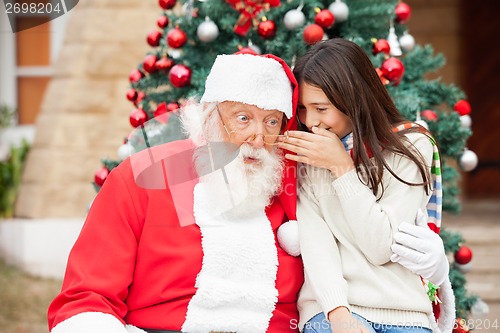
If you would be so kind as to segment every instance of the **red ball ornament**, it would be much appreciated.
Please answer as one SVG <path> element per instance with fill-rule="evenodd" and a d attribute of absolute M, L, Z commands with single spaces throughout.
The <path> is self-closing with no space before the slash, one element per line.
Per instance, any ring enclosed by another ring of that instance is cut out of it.
<path fill-rule="evenodd" d="M 226 2 L 230 4 L 230 5 L 234 7 L 235 6 L 242 1 L 240 0 L 226 0 Z"/>
<path fill-rule="evenodd" d="M 269 7 L 276 7 L 280 5 L 281 4 L 281 0 L 267 0 L 266 3 L 267 3 L 271 6 Z"/>
<path fill-rule="evenodd" d="M 411 9 L 409 5 L 403 2 L 401 2 L 395 7 L 396 21 L 397 23 L 403 24 L 407 22 L 410 18 L 411 14 Z"/>
<path fill-rule="evenodd" d="M 147 55 L 143 62 L 143 67 L 145 71 L 149 73 L 153 73 L 157 70 L 155 65 L 158 59 L 157 58 L 155 55 Z"/>
<path fill-rule="evenodd" d="M 467 115 L 471 113 L 471 107 L 470 103 L 466 100 L 462 99 L 463 100 L 459 100 L 454 106 L 454 110 L 461 116 Z"/>
<path fill-rule="evenodd" d="M 135 83 L 137 82 L 144 77 L 144 74 L 140 71 L 137 69 L 135 69 L 131 71 L 129 75 L 129 81 L 133 83 Z"/>
<path fill-rule="evenodd" d="M 394 85 L 398 85 L 403 77 L 404 73 L 404 66 L 402 62 L 397 58 L 391 57 L 383 62 L 381 66 L 381 69 L 384 77 L 391 81 Z"/>
<path fill-rule="evenodd" d="M 264 38 L 265 39 L 272 39 L 276 34 L 276 24 L 273 22 L 275 21 L 267 20 L 259 23 L 257 31 L 260 37 Z"/>
<path fill-rule="evenodd" d="M 170 47 L 175 48 L 179 48 L 183 46 L 187 41 L 187 37 L 186 33 L 182 30 L 176 27 L 168 32 L 167 37 L 167 42 Z"/>
<path fill-rule="evenodd" d="M 427 120 L 434 121 L 436 121 L 438 117 L 436 113 L 432 110 L 423 110 L 421 113 L 421 117 Z"/>
<path fill-rule="evenodd" d="M 165 71 L 165 72 L 171 69 L 171 68 L 175 63 L 173 60 L 167 57 L 164 57 L 155 62 L 155 66 L 157 70 L 161 71 Z"/>
<path fill-rule="evenodd" d="M 390 54 L 390 46 L 387 40 L 385 39 L 379 39 L 375 41 L 372 49 L 372 53 L 375 55 L 382 52 L 388 55 Z"/>
<path fill-rule="evenodd" d="M 178 88 L 184 87 L 189 85 L 191 80 L 191 70 L 190 68 L 186 66 L 181 64 L 177 64 L 171 68 L 169 75 L 170 80 L 173 86 L 177 87 Z"/>
<path fill-rule="evenodd" d="M 101 187 L 104 183 L 105 182 L 110 171 L 105 167 L 103 167 L 97 171 L 94 176 L 94 182 L 95 182 L 97 186 Z"/>
<path fill-rule="evenodd" d="M 164 9 L 166 10 L 170 9 L 174 7 L 176 3 L 176 0 L 159 0 L 159 6 Z"/>
<path fill-rule="evenodd" d="M 162 36 L 162 32 L 156 30 L 151 32 L 147 35 L 147 41 L 150 46 L 155 47 L 160 45 L 160 40 Z"/>
<path fill-rule="evenodd" d="M 168 17 L 164 16 L 160 16 L 157 20 L 157 23 L 158 27 L 163 28 L 164 28 L 168 25 L 169 21 Z"/>
<path fill-rule="evenodd" d="M 126 94 L 127 99 L 132 102 L 135 102 L 137 98 L 138 94 L 136 90 L 133 89 L 129 89 Z"/>
<path fill-rule="evenodd" d="M 323 9 L 316 14 L 315 19 L 315 23 L 322 27 L 324 29 L 329 29 L 333 26 L 335 21 L 333 13 L 331 12 L 327 9 Z"/>
<path fill-rule="evenodd" d="M 324 31 L 322 27 L 316 24 L 310 24 L 304 29 L 303 36 L 304 40 L 308 45 L 312 45 L 317 43 L 317 42 L 321 41 L 324 35 Z"/>
<path fill-rule="evenodd" d="M 472 253 L 471 249 L 466 246 L 461 246 L 457 252 L 455 252 L 454 258 L 457 263 L 463 265 L 467 264 L 471 261 L 472 257 Z"/>
<path fill-rule="evenodd" d="M 129 117 L 130 124 L 135 128 L 136 128 L 144 124 L 148 119 L 149 118 L 146 112 L 143 110 L 139 108 L 138 108 L 131 113 Z"/>

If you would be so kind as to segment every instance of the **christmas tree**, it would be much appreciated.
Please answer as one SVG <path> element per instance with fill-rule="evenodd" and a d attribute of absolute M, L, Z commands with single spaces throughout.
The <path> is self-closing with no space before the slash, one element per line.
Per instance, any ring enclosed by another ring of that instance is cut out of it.
<path fill-rule="evenodd" d="M 187 98 L 201 96 L 204 89 L 204 82 L 217 55 L 239 52 L 272 53 L 282 58 L 291 66 L 312 45 L 324 39 L 340 37 L 351 40 L 364 48 L 399 110 L 406 119 L 417 122 L 429 129 L 438 143 L 441 155 L 443 186 L 443 210 L 454 213 L 460 212 L 458 181 L 459 169 L 470 171 L 477 165 L 477 156 L 465 147 L 470 131 L 470 106 L 461 90 L 453 85 L 445 84 L 438 79 L 428 80 L 425 75 L 442 67 L 446 61 L 442 55 L 435 55 L 431 46 L 418 46 L 404 24 L 410 19 L 411 9 L 407 4 L 397 0 L 226 0 L 159 0 L 161 10 L 156 27 L 146 38 L 152 49 L 129 77 L 131 88 L 125 95 L 131 102 L 130 124 L 139 131 L 144 131 L 143 124 L 150 119 L 157 118 L 179 108 Z M 472 256 L 460 234 L 449 232 L 444 227 L 441 233 L 447 253 L 453 254 L 450 277 L 456 298 L 457 318 L 467 319 L 478 297 L 467 293 L 464 273 Z M 128 136 L 129 141 L 120 147 L 119 155 L 123 160 L 132 152 L 157 144 L 155 137 L 170 140 L 182 135 L 180 130 L 162 129 L 160 120 L 156 128 L 160 135 L 149 135 L 149 142 L 131 142 L 141 136 Z M 96 190 L 105 182 L 108 172 L 122 161 L 103 160 L 103 166 L 95 175 Z M 457 331 L 464 327 L 457 325 Z"/>

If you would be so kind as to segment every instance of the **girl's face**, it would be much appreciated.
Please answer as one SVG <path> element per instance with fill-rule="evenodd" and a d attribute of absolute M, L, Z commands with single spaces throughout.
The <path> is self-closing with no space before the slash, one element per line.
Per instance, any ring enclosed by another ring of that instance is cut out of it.
<path fill-rule="evenodd" d="M 298 114 L 300 122 L 304 124 L 310 131 L 313 126 L 325 129 L 335 134 L 340 138 L 352 132 L 352 123 L 349 117 L 334 106 L 325 94 L 322 89 L 302 82 L 299 86 L 299 95 Z"/>

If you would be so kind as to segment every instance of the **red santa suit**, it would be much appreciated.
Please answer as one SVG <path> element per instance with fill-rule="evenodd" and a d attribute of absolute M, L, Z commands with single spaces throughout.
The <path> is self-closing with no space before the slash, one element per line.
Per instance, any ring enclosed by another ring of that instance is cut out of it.
<path fill-rule="evenodd" d="M 284 179 L 284 190 L 262 212 L 237 221 L 222 220 L 210 215 L 205 199 L 209 192 L 196 177 L 193 170 L 184 170 L 185 182 L 175 185 L 165 172 L 168 158 L 196 148 L 190 140 L 183 140 L 166 144 L 140 152 L 113 169 L 92 205 L 80 235 L 70 254 L 61 293 L 54 300 L 48 310 L 49 329 L 54 333 L 73 332 L 113 333 L 126 332 L 140 332 L 137 328 L 173 330 L 191 332 L 223 331 L 284 333 L 297 332 L 298 314 L 296 306 L 297 295 L 303 282 L 303 270 L 301 258 L 287 253 L 277 242 L 277 230 L 284 223 L 295 218 L 295 167 L 289 160 Z M 165 179 L 159 186 L 147 182 L 152 179 Z M 208 228 L 214 221 L 227 228 Z M 293 89 L 294 107 L 297 99 L 297 90 Z M 295 126 L 293 117 L 287 128 Z M 143 165 L 134 163 L 144 161 Z"/>

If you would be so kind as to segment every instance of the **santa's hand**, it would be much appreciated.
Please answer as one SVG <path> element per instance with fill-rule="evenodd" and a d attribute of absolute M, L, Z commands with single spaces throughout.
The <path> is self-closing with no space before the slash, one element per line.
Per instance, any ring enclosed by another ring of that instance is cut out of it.
<path fill-rule="evenodd" d="M 419 210 L 417 214 L 416 225 L 406 223 L 402 223 L 399 227 L 399 232 L 394 235 L 395 244 L 391 246 L 393 253 L 391 257 L 391 262 L 397 262 L 411 271 L 419 275 L 437 285 L 441 285 L 447 277 L 449 272 L 449 263 L 445 254 L 443 242 L 439 235 L 427 227 L 426 216 Z"/>

